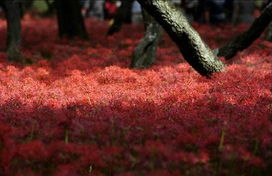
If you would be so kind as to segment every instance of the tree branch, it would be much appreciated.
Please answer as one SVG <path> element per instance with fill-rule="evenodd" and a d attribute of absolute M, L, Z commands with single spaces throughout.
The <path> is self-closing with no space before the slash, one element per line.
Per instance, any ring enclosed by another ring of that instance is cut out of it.
<path fill-rule="evenodd" d="M 221 48 L 219 48 L 217 56 L 222 57 L 220 56 L 227 58 L 225 59 L 230 59 L 235 56 L 238 52 L 243 50 L 247 48 L 258 38 L 259 38 L 265 29 L 269 24 L 272 20 L 272 2 L 266 6 L 266 7 L 261 14 L 253 23 L 248 30 L 243 33 L 239 35 L 227 44 Z"/>

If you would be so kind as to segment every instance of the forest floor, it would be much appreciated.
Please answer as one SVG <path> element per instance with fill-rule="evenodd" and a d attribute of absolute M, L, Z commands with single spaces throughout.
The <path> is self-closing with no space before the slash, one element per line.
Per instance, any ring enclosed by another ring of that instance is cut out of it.
<path fill-rule="evenodd" d="M 217 73 L 210 79 L 200 76 L 185 62 L 176 46 L 164 35 L 159 47 L 156 64 L 150 68 L 141 70 L 128 68 L 133 50 L 143 35 L 143 25 L 126 25 L 121 32 L 111 37 L 105 37 L 109 25 L 105 22 L 100 22 L 89 18 L 86 22 L 90 37 L 90 41 L 58 39 L 56 21 L 52 19 L 40 19 L 26 16 L 23 21 L 23 56 L 33 64 L 23 65 L 8 62 L 5 54 L 6 26 L 5 21 L 0 20 L 0 175 L 11 176 L 78 176 L 82 175 L 97 176 L 144 176 L 198 176 L 237 175 L 268 176 L 272 174 L 272 43 L 259 39 L 248 49 L 240 53 L 232 60 L 227 62 L 227 67 L 223 73 Z M 213 48 L 220 46 L 247 28 L 246 24 L 235 27 L 228 25 L 218 27 L 194 24 L 205 41 Z"/>

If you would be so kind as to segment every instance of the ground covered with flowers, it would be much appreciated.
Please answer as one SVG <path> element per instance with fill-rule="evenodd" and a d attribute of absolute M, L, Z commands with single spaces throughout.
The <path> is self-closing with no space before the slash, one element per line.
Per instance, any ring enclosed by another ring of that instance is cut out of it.
<path fill-rule="evenodd" d="M 230 62 L 223 73 L 217 73 L 210 79 L 200 76 L 183 60 L 178 50 L 165 34 L 162 40 L 158 52 L 156 64 L 149 69 L 139 70 L 128 68 L 133 50 L 143 35 L 143 25 L 126 25 L 121 32 L 111 37 L 105 37 L 108 26 L 106 22 L 100 22 L 90 19 L 86 21 L 90 37 L 90 41 L 58 39 L 55 19 L 34 19 L 26 16 L 23 22 L 23 55 L 32 64 L 26 65 L 14 64 L 7 61 L 5 51 L 6 25 L 4 20 L 0 20 L 0 166 L 0 175 L 11 176 L 108 176 L 112 175 L 121 176 L 196 176 L 237 175 L 268 176 L 272 174 L 272 44 L 261 40 L 256 41 L 253 46 L 241 53 Z M 223 44 L 233 36 L 244 30 L 248 26 L 241 25 L 235 28 L 231 26 L 216 27 L 194 24 L 196 28 L 211 47 L 215 48 Z"/>

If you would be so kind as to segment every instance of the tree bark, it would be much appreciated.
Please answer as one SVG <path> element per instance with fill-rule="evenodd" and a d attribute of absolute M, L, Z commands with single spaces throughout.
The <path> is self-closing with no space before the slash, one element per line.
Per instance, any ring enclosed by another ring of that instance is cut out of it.
<path fill-rule="evenodd" d="M 2 5 L 4 9 L 7 21 L 7 52 L 8 60 L 13 61 L 20 62 L 24 62 L 23 57 L 22 59 L 20 51 L 21 49 L 21 24 L 20 19 L 21 21 L 21 15 L 20 4 L 18 1 L 12 0 L 5 0 Z"/>
<path fill-rule="evenodd" d="M 137 0 L 141 5 L 149 14 L 153 16 L 158 23 L 162 26 L 172 39 L 176 43 L 185 59 L 197 72 L 204 76 L 210 76 L 212 73 L 222 71 L 225 65 L 219 60 L 217 58 L 210 49 L 203 41 L 199 35 L 191 26 L 184 15 L 181 11 L 176 9 L 170 4 L 169 0 Z"/>
<path fill-rule="evenodd" d="M 123 24 L 126 20 L 126 18 L 130 18 L 131 21 L 131 13 L 132 5 L 134 0 L 123 0 L 121 1 L 122 3 L 120 7 L 119 7 L 117 12 L 114 18 L 114 22 L 110 27 L 107 33 L 107 35 L 113 35 L 115 33 L 120 31 Z"/>
<path fill-rule="evenodd" d="M 144 37 L 140 42 L 135 49 L 131 65 L 132 68 L 144 68 L 149 66 L 153 64 L 155 61 L 156 56 L 157 48 L 162 32 L 161 26 L 155 21 L 153 17 L 148 14 L 145 10 L 142 10 L 142 13 L 145 26 L 145 33 Z"/>
<path fill-rule="evenodd" d="M 271 1 L 262 12 L 260 16 L 256 19 L 247 31 L 239 35 L 231 41 L 229 43 L 218 50 L 217 56 L 222 57 L 220 56 L 227 58 L 225 59 L 230 59 L 235 56 L 238 52 L 243 50 L 247 48 L 258 38 L 259 38 L 265 29 L 269 24 L 272 20 L 272 3 Z"/>
<path fill-rule="evenodd" d="M 77 37 L 84 39 L 88 39 L 88 37 L 85 26 L 83 18 L 81 14 L 80 2 L 77 0 L 56 0 L 55 3 L 57 11 L 58 20 L 59 32 L 59 36 L 62 37 L 72 38 Z"/>

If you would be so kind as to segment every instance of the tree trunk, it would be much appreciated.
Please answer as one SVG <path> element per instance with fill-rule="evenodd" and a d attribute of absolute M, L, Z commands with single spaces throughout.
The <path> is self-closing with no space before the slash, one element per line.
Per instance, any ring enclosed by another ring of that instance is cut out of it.
<path fill-rule="evenodd" d="M 20 50 L 21 48 L 21 22 L 20 24 L 21 17 L 21 13 L 20 6 L 19 2 L 10 0 L 6 0 L 5 2 L 4 0 L 3 6 L 5 13 L 7 21 L 7 52 L 8 60 L 13 61 L 20 62 L 24 62 L 21 56 Z"/>
<path fill-rule="evenodd" d="M 268 28 L 268 30 L 266 36 L 266 40 L 271 41 L 272 43 L 272 22 L 271 22 Z"/>
<path fill-rule="evenodd" d="M 161 26 L 154 20 L 152 16 L 151 16 L 144 10 L 142 10 L 142 13 L 145 26 L 145 33 L 144 37 L 140 42 L 135 49 L 131 65 L 132 68 L 144 68 L 149 66 L 153 64 L 155 60 L 157 48 L 162 32 Z"/>
<path fill-rule="evenodd" d="M 62 37 L 72 38 L 77 37 L 84 39 L 88 39 L 88 37 L 85 26 L 83 18 L 81 13 L 80 2 L 77 0 L 56 0 L 55 3 L 57 11 L 58 20 L 59 32 L 59 36 Z"/>
<path fill-rule="evenodd" d="M 119 32 L 123 24 L 126 20 L 126 18 L 130 18 L 130 22 L 131 20 L 131 13 L 132 5 L 134 0 L 122 0 L 122 3 L 120 7 L 119 7 L 117 12 L 114 18 L 114 22 L 110 27 L 108 31 L 107 35 L 112 35 L 117 32 Z"/>
<path fill-rule="evenodd" d="M 216 55 L 221 56 L 227 58 L 225 59 L 230 59 L 235 56 L 238 52 L 243 50 L 247 48 L 258 38 L 259 38 L 262 33 L 272 20 L 272 2 L 268 4 L 261 14 L 253 23 L 249 29 L 245 32 L 239 35 L 231 41 L 226 45 L 219 49 L 218 54 Z"/>
<path fill-rule="evenodd" d="M 222 71 L 224 64 L 219 60 L 217 58 L 206 44 L 202 40 L 198 33 L 191 27 L 183 13 L 179 10 L 175 9 L 170 3 L 169 0 L 137 0 L 141 5 L 149 14 L 153 16 L 158 23 L 162 26 L 179 48 L 185 59 L 194 69 L 202 75 L 206 76 L 210 76 L 212 73 Z"/>

